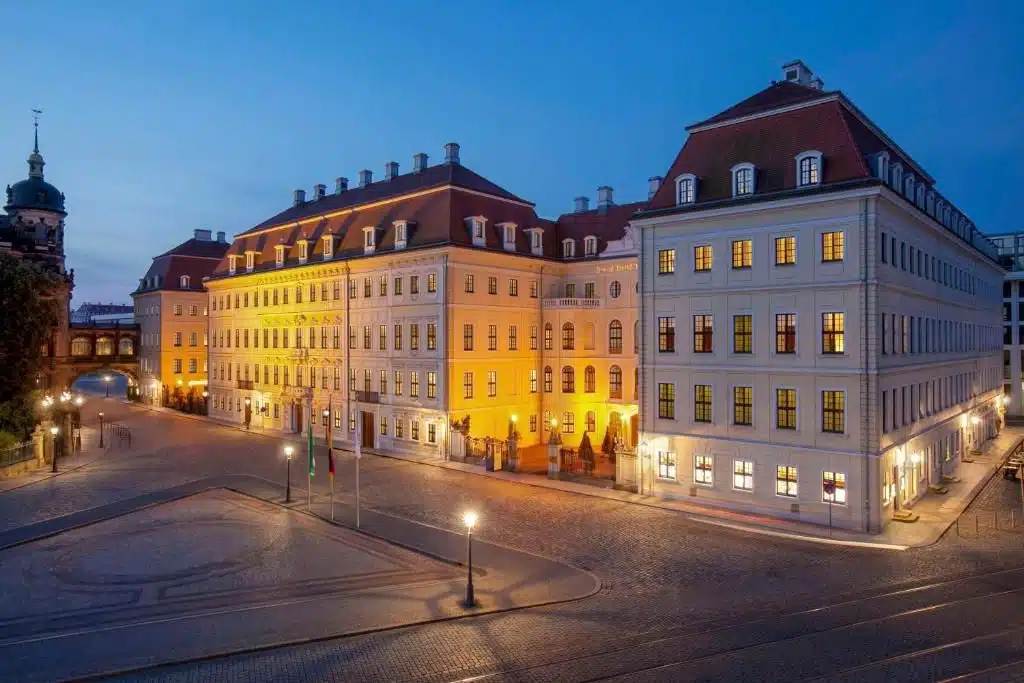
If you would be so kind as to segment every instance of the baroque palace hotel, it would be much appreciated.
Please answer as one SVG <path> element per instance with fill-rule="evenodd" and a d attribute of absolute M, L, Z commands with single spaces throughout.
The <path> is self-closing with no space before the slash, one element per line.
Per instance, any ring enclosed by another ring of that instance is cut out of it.
<path fill-rule="evenodd" d="M 599 440 L 607 431 L 631 445 L 637 441 L 637 252 L 627 223 L 642 203 L 615 205 L 610 187 L 600 187 L 595 210 L 583 196 L 575 200 L 575 210 L 552 221 L 540 218 L 532 205 L 460 164 L 459 145 L 449 143 L 442 163 L 430 166 L 426 154 L 415 154 L 412 171 L 400 175 L 397 162 L 386 163 L 384 179 L 374 182 L 370 170 L 361 170 L 357 188 L 338 177 L 333 194 L 319 184 L 310 199 L 296 189 L 291 207 L 238 236 L 206 284 L 210 303 L 210 415 L 216 419 L 284 432 L 302 432 L 312 417 L 319 433 L 331 419 L 336 443 L 351 443 L 361 433 L 362 446 L 445 456 L 450 423 L 469 417 L 471 436 L 504 438 L 514 429 L 524 447 L 547 440 L 546 426 L 558 421 L 564 442 L 574 446 L 586 431 Z M 650 179 L 652 194 L 661 178 Z"/>

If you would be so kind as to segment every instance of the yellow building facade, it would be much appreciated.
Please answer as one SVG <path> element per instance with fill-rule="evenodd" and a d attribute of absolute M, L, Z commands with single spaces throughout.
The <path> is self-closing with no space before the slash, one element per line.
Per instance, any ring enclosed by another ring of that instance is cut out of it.
<path fill-rule="evenodd" d="M 331 420 L 335 443 L 389 450 L 448 456 L 451 422 L 470 418 L 470 436 L 506 438 L 514 426 L 523 447 L 547 441 L 552 419 L 558 420 L 565 444 L 576 445 L 586 430 L 597 447 L 608 429 L 628 443 L 634 439 L 636 407 L 636 250 L 625 226 L 637 205 L 613 205 L 610 191 L 596 211 L 583 207 L 554 221 L 538 218 L 532 206 L 459 164 L 457 148 L 440 166 L 426 166 L 425 155 L 417 155 L 412 174 L 390 174 L 374 184 L 365 170 L 356 189 L 341 178 L 332 196 L 318 186 L 309 202 L 297 191 L 293 207 L 239 236 L 207 284 L 210 304 L 210 416 L 279 432 L 304 432 L 311 418 L 320 437 Z"/>

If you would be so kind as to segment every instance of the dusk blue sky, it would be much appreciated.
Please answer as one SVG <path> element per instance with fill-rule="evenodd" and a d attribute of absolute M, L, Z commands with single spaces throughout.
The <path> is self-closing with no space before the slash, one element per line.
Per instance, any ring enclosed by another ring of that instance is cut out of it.
<path fill-rule="evenodd" d="M 870 2 L 811 4 L 804 2 L 479 2 L 473 3 L 281 1 L 32 1 L 4 7 L 4 105 L 0 110 L 0 180 L 7 184 L 26 177 L 33 107 L 42 108 L 41 147 L 47 162 L 46 177 L 67 194 L 67 264 L 76 270 L 75 300 L 125 301 L 154 256 L 189 237 L 195 227 L 239 233 L 289 205 L 293 188 L 311 188 L 369 167 L 380 178 L 389 159 L 409 170 L 413 153 L 424 151 L 437 163 L 448 140 L 462 143 L 462 163 L 536 204 L 539 214 L 552 217 L 572 209 L 572 198 L 609 183 L 620 202 L 645 198 L 648 176 L 664 174 L 685 139 L 685 126 L 730 106 L 779 78 L 782 63 L 800 57 L 832 88 L 839 88 L 937 179 L 939 189 L 988 233 L 1024 229 L 1017 203 L 1024 181 L 1024 53 L 1020 29 L 1024 16 L 1021 2 Z"/>

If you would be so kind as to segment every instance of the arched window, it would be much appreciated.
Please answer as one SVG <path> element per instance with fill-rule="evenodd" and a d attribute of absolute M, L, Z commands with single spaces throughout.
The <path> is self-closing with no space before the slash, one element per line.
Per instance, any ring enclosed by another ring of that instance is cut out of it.
<path fill-rule="evenodd" d="M 564 366 L 561 371 L 562 393 L 575 393 L 575 381 L 574 368 L 571 366 Z"/>
<path fill-rule="evenodd" d="M 565 323 L 562 328 L 562 350 L 574 350 L 575 346 L 575 333 L 573 323 Z"/>
<path fill-rule="evenodd" d="M 180 278 L 180 289 L 188 289 L 190 285 L 190 279 L 188 275 L 182 275 Z"/>
<path fill-rule="evenodd" d="M 609 376 L 609 397 L 613 399 L 622 399 L 622 371 L 620 367 L 616 365 L 610 367 Z"/>
<path fill-rule="evenodd" d="M 691 204 L 695 202 L 697 186 L 697 180 L 695 175 L 691 174 L 684 174 L 676 178 L 677 204 L 682 205 Z"/>
<path fill-rule="evenodd" d="M 134 339 L 130 337 L 123 337 L 119 339 L 118 346 L 118 354 L 124 356 L 129 356 L 134 355 Z"/>
<path fill-rule="evenodd" d="M 544 393 L 551 393 L 553 390 L 553 372 L 551 366 L 546 366 L 543 371 Z"/>
<path fill-rule="evenodd" d="M 562 241 L 563 251 L 563 258 L 571 258 L 575 256 L 575 241 L 568 238 Z"/>
<path fill-rule="evenodd" d="M 92 355 L 92 344 L 90 339 L 86 337 L 77 337 L 72 340 L 71 351 L 72 356 L 81 357 L 86 357 Z"/>
<path fill-rule="evenodd" d="M 609 353 L 616 354 L 622 354 L 623 335 L 623 331 L 621 322 L 617 320 L 613 320 L 609 326 Z"/>
<path fill-rule="evenodd" d="M 732 182 L 733 196 L 746 196 L 755 193 L 755 167 L 749 163 L 743 163 L 737 165 L 732 168 L 733 184 Z"/>
<path fill-rule="evenodd" d="M 585 369 L 585 387 L 584 391 L 587 393 L 594 393 L 596 390 L 596 369 L 592 366 L 587 366 Z"/>
<path fill-rule="evenodd" d="M 109 337 L 102 337 L 96 340 L 96 355 L 101 356 L 109 356 L 114 355 L 114 347 L 113 340 Z"/>
<path fill-rule="evenodd" d="M 822 154 L 814 149 L 800 154 L 796 157 L 797 163 L 797 178 L 798 186 L 803 186 L 816 185 L 820 184 L 821 176 Z"/>
<path fill-rule="evenodd" d="M 585 256 L 595 256 L 597 253 L 597 238 L 594 236 L 586 236 L 584 239 L 584 248 Z"/>
<path fill-rule="evenodd" d="M 551 323 L 546 323 L 544 329 L 544 350 L 553 350 L 553 328 Z"/>

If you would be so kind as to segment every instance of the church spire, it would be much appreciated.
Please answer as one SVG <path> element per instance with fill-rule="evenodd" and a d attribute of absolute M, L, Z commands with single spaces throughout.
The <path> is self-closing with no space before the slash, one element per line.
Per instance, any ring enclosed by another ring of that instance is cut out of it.
<path fill-rule="evenodd" d="M 29 177 L 34 177 L 43 178 L 43 170 L 45 163 L 42 156 L 39 151 L 38 134 L 38 121 L 42 111 L 37 109 L 33 109 L 34 127 L 34 148 L 28 159 L 29 169 Z"/>

